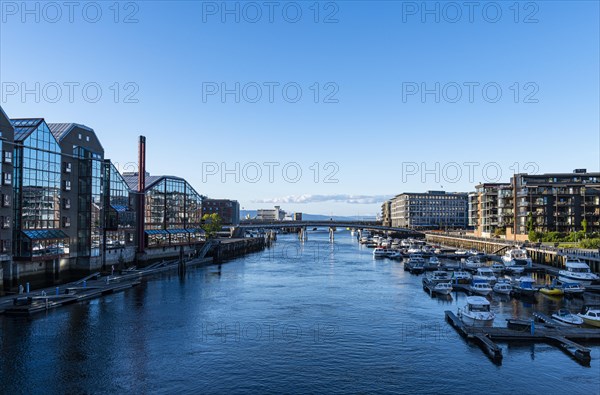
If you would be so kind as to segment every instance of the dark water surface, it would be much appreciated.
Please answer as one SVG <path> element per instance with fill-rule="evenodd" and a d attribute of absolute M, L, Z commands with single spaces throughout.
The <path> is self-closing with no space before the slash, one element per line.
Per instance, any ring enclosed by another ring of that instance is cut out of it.
<path fill-rule="evenodd" d="M 469 345 L 444 322 L 444 311 L 464 306 L 464 295 L 459 293 L 446 300 L 429 297 L 421 288 L 421 277 L 404 272 L 402 262 L 372 259 L 371 250 L 359 246 L 348 232 L 338 232 L 333 246 L 327 240 L 327 233 L 311 233 L 303 245 L 293 236 L 281 236 L 274 248 L 218 266 L 189 269 L 184 278 L 172 273 L 151 278 L 139 287 L 84 304 L 66 307 L 32 319 L 0 317 L 0 380 L 2 393 L 248 393 L 441 393 L 600 394 L 600 347 L 593 346 L 591 367 L 583 367 L 556 348 L 545 344 L 502 344 L 504 358 L 502 366 L 493 365 L 477 346 Z M 534 309 L 549 313 L 563 305 L 577 311 L 583 303 L 581 299 L 555 300 L 539 295 L 535 303 L 493 296 L 492 309 L 497 312 L 496 325 L 504 325 L 504 319 L 515 316 L 527 318 Z"/>

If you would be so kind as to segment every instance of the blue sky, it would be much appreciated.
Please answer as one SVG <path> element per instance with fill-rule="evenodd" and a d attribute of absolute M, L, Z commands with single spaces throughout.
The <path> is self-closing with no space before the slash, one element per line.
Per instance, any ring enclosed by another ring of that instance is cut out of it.
<path fill-rule="evenodd" d="M 237 199 L 246 210 L 279 204 L 289 211 L 344 215 L 375 215 L 383 198 L 406 191 L 446 190 L 469 191 L 480 181 L 507 181 L 514 171 L 545 172 L 569 172 L 576 168 L 600 169 L 599 106 L 599 7 L 597 1 L 561 2 L 477 2 L 471 11 L 460 2 L 424 2 L 377 2 L 355 1 L 319 2 L 272 2 L 272 16 L 265 2 L 228 2 L 224 2 L 164 1 L 119 2 L 118 14 L 113 2 L 78 2 L 71 11 L 58 1 L 58 9 L 39 2 L 2 2 L 0 6 L 0 78 L 2 85 L 0 104 L 10 117 L 44 117 L 50 122 L 78 122 L 94 128 L 104 145 L 106 156 L 127 170 L 136 159 L 138 134 L 147 136 L 148 170 L 153 174 L 173 174 L 187 178 L 200 193 L 213 197 Z M 238 83 L 238 103 L 234 93 L 221 95 L 222 87 L 234 92 Z M 23 95 L 23 88 L 38 92 Z"/>

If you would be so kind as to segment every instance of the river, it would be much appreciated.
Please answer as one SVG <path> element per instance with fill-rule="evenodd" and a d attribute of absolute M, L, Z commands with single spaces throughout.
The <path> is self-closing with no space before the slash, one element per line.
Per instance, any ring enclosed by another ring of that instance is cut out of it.
<path fill-rule="evenodd" d="M 600 392 L 600 347 L 592 346 L 592 366 L 583 367 L 550 344 L 502 344 L 504 358 L 501 366 L 494 365 L 477 346 L 467 344 L 444 320 L 444 311 L 464 306 L 465 294 L 455 293 L 448 299 L 432 298 L 421 289 L 421 278 L 404 271 L 402 261 L 374 260 L 370 249 L 361 247 L 348 231 L 337 232 L 334 244 L 328 242 L 328 232 L 309 232 L 309 240 L 302 244 L 294 235 L 282 235 L 272 248 L 219 265 L 189 269 L 183 277 L 174 273 L 154 276 L 131 290 L 28 318 L 0 317 L 0 380 L 3 393 L 228 393 L 447 393 L 528 394 L 551 393 L 592 394 Z M 563 306 L 577 311 L 583 303 L 582 299 L 555 300 L 539 295 L 535 303 L 493 296 L 492 308 L 497 314 L 496 325 L 502 325 L 507 317 L 529 317 L 534 309 L 548 313 Z"/>

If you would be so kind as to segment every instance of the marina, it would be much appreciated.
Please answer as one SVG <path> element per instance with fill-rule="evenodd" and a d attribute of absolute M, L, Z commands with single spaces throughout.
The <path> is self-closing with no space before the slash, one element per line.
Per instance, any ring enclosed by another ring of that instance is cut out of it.
<path fill-rule="evenodd" d="M 550 315 L 534 310 L 530 319 L 523 317 L 506 318 L 506 328 L 494 324 L 495 317 L 488 299 L 493 293 L 509 298 L 514 297 L 524 298 L 533 302 L 538 294 L 558 300 L 564 297 L 583 297 L 585 286 L 596 286 L 598 278 L 585 263 L 578 260 L 567 260 L 566 269 L 559 272 L 551 269 L 552 281 L 545 284 L 537 284 L 531 273 L 548 273 L 541 267 L 535 268 L 525 249 L 517 248 L 508 249 L 498 262 L 496 257 L 473 250 L 458 249 L 443 256 L 430 252 L 436 250 L 441 253 L 443 247 L 411 242 L 404 243 L 409 249 L 401 250 L 402 243 L 395 242 L 403 257 L 404 270 L 417 275 L 426 272 L 424 253 L 434 257 L 436 264 L 434 271 L 423 276 L 423 289 L 432 297 L 451 297 L 452 292 L 461 292 L 467 294 L 465 307 L 459 307 L 456 314 L 448 309 L 444 312 L 446 321 L 464 338 L 477 344 L 494 363 L 502 364 L 502 349 L 495 341 L 514 342 L 541 342 L 554 345 L 584 366 L 589 366 L 591 359 L 591 350 L 574 340 L 600 343 L 600 330 L 593 328 L 600 325 L 600 310 L 585 304 L 580 313 L 575 314 L 563 308 Z M 448 259 L 459 260 L 458 272 L 454 271 L 456 267 L 447 268 L 442 262 Z M 376 249 L 380 249 L 380 239 L 375 239 Z M 371 243 L 368 238 L 364 243 Z"/>

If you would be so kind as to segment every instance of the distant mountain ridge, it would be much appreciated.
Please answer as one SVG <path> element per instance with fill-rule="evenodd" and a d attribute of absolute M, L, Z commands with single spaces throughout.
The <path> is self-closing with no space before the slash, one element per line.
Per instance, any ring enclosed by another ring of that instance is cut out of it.
<path fill-rule="evenodd" d="M 376 216 L 330 216 L 326 215 L 314 214 L 302 213 L 302 219 L 305 220 L 317 221 L 334 219 L 338 221 L 350 221 L 354 220 L 367 221 L 372 221 L 376 220 Z M 245 219 L 249 215 L 251 219 L 257 216 L 257 210 L 240 210 L 240 219 Z"/>

